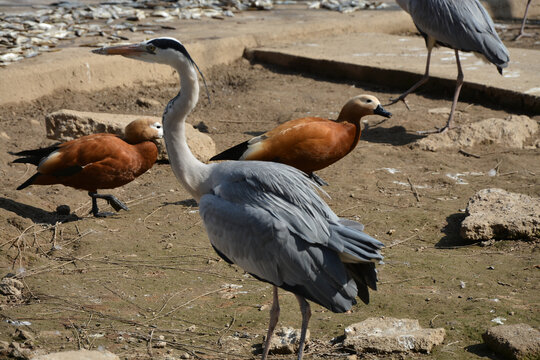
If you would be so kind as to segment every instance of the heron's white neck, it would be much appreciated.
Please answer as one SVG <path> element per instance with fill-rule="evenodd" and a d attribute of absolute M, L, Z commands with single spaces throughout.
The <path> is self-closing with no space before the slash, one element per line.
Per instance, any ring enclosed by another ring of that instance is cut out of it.
<path fill-rule="evenodd" d="M 187 145 L 185 127 L 185 121 L 187 117 L 196 105 L 199 97 L 199 86 L 196 72 L 193 65 L 185 59 L 179 59 L 171 64 L 177 71 L 180 78 L 180 83 L 181 89 L 177 96 L 169 102 L 163 115 L 164 138 L 171 167 L 176 177 L 195 199 L 198 202 L 203 194 L 201 189 L 202 185 L 208 176 L 208 165 L 201 162 L 194 156 Z"/>

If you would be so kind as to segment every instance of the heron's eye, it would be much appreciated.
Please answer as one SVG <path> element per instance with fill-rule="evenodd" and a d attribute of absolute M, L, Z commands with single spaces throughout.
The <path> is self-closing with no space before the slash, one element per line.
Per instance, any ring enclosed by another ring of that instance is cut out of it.
<path fill-rule="evenodd" d="M 154 45 L 150 44 L 148 44 L 147 47 L 147 51 L 150 53 L 155 54 L 156 47 Z"/>

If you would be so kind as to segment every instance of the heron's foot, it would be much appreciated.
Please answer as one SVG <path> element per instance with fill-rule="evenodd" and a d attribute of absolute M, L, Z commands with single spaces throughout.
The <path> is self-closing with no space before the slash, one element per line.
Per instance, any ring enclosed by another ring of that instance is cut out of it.
<path fill-rule="evenodd" d="M 532 37 L 535 35 L 531 33 L 526 33 L 524 32 L 519 34 L 512 40 L 515 41 L 516 41 L 522 38 L 523 37 Z"/>
<path fill-rule="evenodd" d="M 410 108 L 406 100 L 405 99 L 408 94 L 407 92 L 406 94 L 402 94 L 400 97 L 393 99 L 391 98 L 389 103 L 382 105 L 385 106 L 390 106 L 397 103 L 397 102 L 402 101 L 405 105 L 408 111 L 409 110 L 410 112 Z"/>
<path fill-rule="evenodd" d="M 417 131 L 417 134 L 425 135 L 430 134 L 443 133 L 449 130 L 451 128 L 447 125 L 441 128 L 438 128 L 431 130 Z"/>

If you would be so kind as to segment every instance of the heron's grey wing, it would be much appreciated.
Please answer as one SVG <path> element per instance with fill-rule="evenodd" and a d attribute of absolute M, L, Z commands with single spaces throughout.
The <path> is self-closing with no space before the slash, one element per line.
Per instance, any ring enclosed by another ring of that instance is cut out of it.
<path fill-rule="evenodd" d="M 210 240 L 217 252 L 228 261 L 233 262 L 257 278 L 298 294 L 335 312 L 344 312 L 351 308 L 359 291 L 353 278 L 349 276 L 345 265 L 341 262 L 337 253 L 321 245 L 308 243 L 291 232 L 285 223 L 277 220 L 267 211 L 259 207 L 226 200 L 214 194 L 207 194 L 200 199 L 200 213 Z"/>
<path fill-rule="evenodd" d="M 294 258 L 294 254 L 310 254 L 312 263 L 309 269 L 324 273 L 339 280 L 340 286 L 344 286 L 343 277 L 343 263 L 350 264 L 369 263 L 382 257 L 379 251 L 383 244 L 360 230 L 361 225 L 355 222 L 339 218 L 318 195 L 312 182 L 301 172 L 287 165 L 265 162 L 249 161 L 251 162 L 222 163 L 214 165 L 211 177 L 214 181 L 212 186 L 213 204 L 225 204 L 218 209 L 214 209 L 216 214 L 231 214 L 234 209 L 241 209 L 242 213 L 226 216 L 219 225 L 208 229 L 217 240 L 221 235 L 217 231 L 249 231 L 245 224 L 254 222 L 258 231 L 250 230 L 249 236 L 259 237 L 263 234 L 271 234 L 268 240 L 276 247 L 291 254 L 288 258 Z M 237 259 L 230 258 L 228 253 L 234 250 L 223 244 L 215 247 L 232 261 L 242 266 Z M 327 301 L 311 293 L 307 298 L 322 304 Z M 374 268 L 364 267 L 369 273 L 364 276 L 376 280 Z M 204 219 L 210 224 L 215 221 L 216 217 L 204 215 Z M 201 215 L 206 212 L 201 199 Z M 257 244 L 249 243 L 247 251 L 254 246 L 258 248 Z M 359 294 L 365 292 L 359 286 Z M 264 278 L 261 274 L 254 273 L 254 275 Z M 235 237 L 223 237 L 230 240 Z M 299 267 L 293 271 L 302 271 Z M 230 230 L 238 227 L 243 229 Z M 312 260 L 320 256 L 318 260 Z"/>
<path fill-rule="evenodd" d="M 309 243 L 323 245 L 345 256 L 347 262 L 367 262 L 382 258 L 379 251 L 383 244 L 366 234 L 359 228 L 360 224 L 352 221 L 339 218 L 320 197 L 316 191 L 318 187 L 300 171 L 287 165 L 269 162 L 251 161 L 243 162 L 215 164 L 212 176 L 218 178 L 213 189 L 214 194 L 233 203 L 249 204 L 255 207 L 263 208 L 275 219 L 286 225 L 290 232 Z"/>
<path fill-rule="evenodd" d="M 432 0 L 428 1 L 422 0 L 409 0 L 407 6 L 401 6 L 409 12 L 415 24 L 419 31 L 432 37 L 444 46 L 463 51 L 471 51 L 483 55 L 500 69 L 507 66 L 509 59 L 508 51 L 496 33 L 492 19 L 478 0 Z"/>

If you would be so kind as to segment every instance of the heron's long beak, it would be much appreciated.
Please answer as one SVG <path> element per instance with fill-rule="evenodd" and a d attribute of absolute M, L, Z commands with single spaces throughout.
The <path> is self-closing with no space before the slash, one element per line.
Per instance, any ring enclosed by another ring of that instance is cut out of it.
<path fill-rule="evenodd" d="M 142 44 L 130 44 L 128 45 L 121 45 L 117 46 L 105 47 L 97 49 L 92 50 L 93 53 L 104 55 L 121 55 L 129 57 L 130 56 L 142 54 L 147 52 L 146 47 Z"/>
<path fill-rule="evenodd" d="M 384 117 L 389 118 L 393 115 L 392 114 L 386 110 L 380 105 L 379 104 L 375 110 L 374 109 L 374 114 L 380 115 Z"/>

